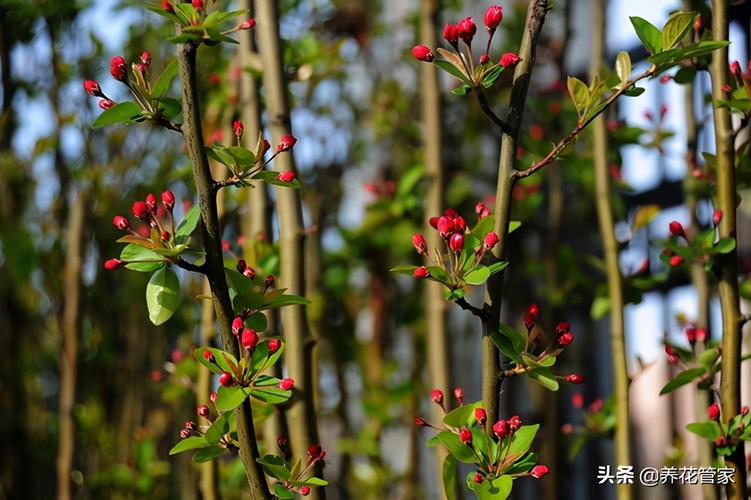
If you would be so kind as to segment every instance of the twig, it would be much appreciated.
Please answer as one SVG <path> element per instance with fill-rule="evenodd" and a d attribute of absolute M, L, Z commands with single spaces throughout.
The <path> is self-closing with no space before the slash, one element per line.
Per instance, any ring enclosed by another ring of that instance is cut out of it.
<path fill-rule="evenodd" d="M 456 300 L 455 303 L 464 310 L 470 311 L 474 315 L 483 320 L 487 319 L 489 314 L 485 307 L 481 308 L 474 306 L 467 302 L 463 297 Z"/>
<path fill-rule="evenodd" d="M 477 97 L 479 103 L 482 110 L 502 131 L 507 133 L 509 130 L 508 124 L 502 119 L 494 113 L 490 107 L 483 89 L 481 88 L 475 88 L 474 91 Z"/>
<path fill-rule="evenodd" d="M 187 261 L 179 257 L 174 263 L 179 267 L 186 270 L 202 274 L 206 274 L 206 269 L 205 264 L 199 265 L 194 264 Z"/>

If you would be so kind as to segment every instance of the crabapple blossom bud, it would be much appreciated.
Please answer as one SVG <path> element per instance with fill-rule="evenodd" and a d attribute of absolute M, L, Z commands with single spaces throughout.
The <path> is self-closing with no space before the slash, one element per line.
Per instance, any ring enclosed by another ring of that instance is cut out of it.
<path fill-rule="evenodd" d="M 660 78 L 660 83 L 664 84 L 667 83 L 672 80 L 672 77 L 669 75 L 665 75 Z"/>
<path fill-rule="evenodd" d="M 712 219 L 713 225 L 716 226 L 720 223 L 724 215 L 722 210 L 718 209 L 714 211 Z"/>
<path fill-rule="evenodd" d="M 220 374 L 219 378 L 219 382 L 222 386 L 226 387 L 230 387 L 235 383 L 231 374 L 225 371 Z"/>
<path fill-rule="evenodd" d="M 128 219 L 125 217 L 120 215 L 116 215 L 113 219 L 113 224 L 117 229 L 121 230 L 126 231 L 130 229 L 130 225 Z"/>
<path fill-rule="evenodd" d="M 464 244 L 464 235 L 461 233 L 454 233 L 451 237 L 449 243 L 450 249 L 457 253 L 462 251 Z"/>
<path fill-rule="evenodd" d="M 425 266 L 420 266 L 415 269 L 413 274 L 415 278 L 421 279 L 425 279 L 429 276 L 429 272 Z"/>
<path fill-rule="evenodd" d="M 151 56 L 150 52 L 146 51 L 143 51 L 140 57 L 140 59 L 141 63 L 147 67 L 149 67 L 151 62 Z"/>
<path fill-rule="evenodd" d="M 244 322 L 242 317 L 240 316 L 236 316 L 233 320 L 231 328 L 233 335 L 238 336 L 240 335 L 240 333 L 244 327 Z"/>
<path fill-rule="evenodd" d="M 249 266 L 247 266 L 242 272 L 243 275 L 249 279 L 254 279 L 256 274 L 253 268 Z"/>
<path fill-rule="evenodd" d="M 697 328 L 696 331 L 696 340 L 699 342 L 705 342 L 707 337 L 707 333 L 705 328 Z"/>
<path fill-rule="evenodd" d="M 443 213 L 442 215 L 451 218 L 452 220 L 457 218 L 459 215 L 457 211 L 452 208 L 446 208 Z"/>
<path fill-rule="evenodd" d="M 475 211 L 478 216 L 487 208 L 485 204 L 482 201 L 478 201 L 475 206 Z"/>
<path fill-rule="evenodd" d="M 98 105 L 101 109 L 106 110 L 110 109 L 110 108 L 114 107 L 115 103 L 109 99 L 101 99 L 98 101 Z"/>
<path fill-rule="evenodd" d="M 503 14 L 502 13 L 502 7 L 497 5 L 492 5 L 486 9 L 484 16 L 484 22 L 489 32 L 494 32 L 502 21 Z"/>
<path fill-rule="evenodd" d="M 149 211 L 153 213 L 156 211 L 156 198 L 154 194 L 150 193 L 146 196 L 145 203 Z"/>
<path fill-rule="evenodd" d="M 537 479 L 539 479 L 550 472 L 547 466 L 543 465 L 535 465 L 529 473 L 529 475 Z"/>
<path fill-rule="evenodd" d="M 426 62 L 432 62 L 434 59 L 434 55 L 428 47 L 424 45 L 417 45 L 412 48 L 411 52 L 414 58 L 419 61 Z"/>
<path fill-rule="evenodd" d="M 721 88 L 722 91 L 727 94 L 731 92 L 731 88 L 729 84 L 724 84 Z"/>
<path fill-rule="evenodd" d="M 307 452 L 309 459 L 309 463 L 319 460 L 321 460 L 325 457 L 326 453 L 319 444 L 313 444 L 308 447 Z"/>
<path fill-rule="evenodd" d="M 443 29 L 442 36 L 448 43 L 456 48 L 458 44 L 458 40 L 459 36 L 457 27 L 447 22 Z"/>
<path fill-rule="evenodd" d="M 459 438 L 461 442 L 469 446 L 473 445 L 472 444 L 472 435 L 471 431 L 467 428 L 462 428 L 459 433 Z"/>
<path fill-rule="evenodd" d="M 450 237 L 454 230 L 455 226 L 453 218 L 446 216 L 441 216 L 437 221 L 437 228 L 441 236 L 446 239 Z"/>
<path fill-rule="evenodd" d="M 478 472 L 473 475 L 473 482 L 477 483 L 475 484 L 480 484 L 484 480 L 484 476 Z"/>
<path fill-rule="evenodd" d="M 294 146 L 297 140 L 293 135 L 283 135 L 280 139 L 280 141 L 277 146 L 277 152 L 281 152 L 289 150 Z"/>
<path fill-rule="evenodd" d="M 698 15 L 693 25 L 693 29 L 696 31 L 700 31 L 703 27 L 703 20 L 701 15 Z"/>
<path fill-rule="evenodd" d="M 480 66 L 488 63 L 490 59 L 488 54 L 482 54 L 479 59 Z"/>
<path fill-rule="evenodd" d="M 475 409 L 474 414 L 475 418 L 480 425 L 484 425 L 487 419 L 487 415 L 485 409 L 480 407 L 479 407 Z"/>
<path fill-rule="evenodd" d="M 670 345 L 665 345 L 665 349 L 664 349 L 667 356 L 668 362 L 670 365 L 674 365 L 678 363 L 679 362 L 679 358 L 676 350 Z"/>
<path fill-rule="evenodd" d="M 697 337 L 696 332 L 696 328 L 690 327 L 685 330 L 685 334 L 688 341 L 692 346 L 696 343 Z"/>
<path fill-rule="evenodd" d="M 184 423 L 184 429 L 188 430 L 189 431 L 195 430 L 197 427 L 195 422 L 191 421 L 187 421 L 185 422 Z"/>
<path fill-rule="evenodd" d="M 179 433 L 180 438 L 185 439 L 189 437 L 190 435 L 190 431 L 186 429 L 182 429 Z"/>
<path fill-rule="evenodd" d="M 172 3 L 168 0 L 162 0 L 162 9 L 168 12 L 174 12 L 174 9 Z"/>
<path fill-rule="evenodd" d="M 453 217 L 454 227 L 455 225 L 455 231 L 460 232 L 464 232 L 466 228 L 466 223 L 462 217 L 457 215 Z"/>
<path fill-rule="evenodd" d="M 557 342 L 559 346 L 564 346 L 568 345 L 572 342 L 574 337 L 572 333 L 570 332 L 565 332 L 557 338 Z"/>
<path fill-rule="evenodd" d="M 572 396 L 572 405 L 576 408 L 582 408 L 584 403 L 584 398 L 582 394 L 581 393 L 577 393 Z"/>
<path fill-rule="evenodd" d="M 716 403 L 714 403 L 708 407 L 707 411 L 708 417 L 712 420 L 718 420 L 720 416 L 720 411 L 721 413 L 720 406 Z"/>
<path fill-rule="evenodd" d="M 413 246 L 420 255 L 424 255 L 427 251 L 427 244 L 425 238 L 419 233 L 415 233 L 412 237 L 412 242 Z"/>
<path fill-rule="evenodd" d="M 502 439 L 509 434 L 510 429 L 507 420 L 500 419 L 494 424 L 492 428 L 493 432 L 497 437 Z"/>
<path fill-rule="evenodd" d="M 212 352 L 208 350 L 205 350 L 203 353 L 203 357 L 205 361 L 210 362 L 214 362 L 215 359 Z"/>
<path fill-rule="evenodd" d="M 236 265 L 236 268 L 238 272 L 243 273 L 247 267 L 247 264 L 245 260 L 243 259 L 239 259 Z"/>
<path fill-rule="evenodd" d="M 279 387 L 283 390 L 292 390 L 294 386 L 294 380 L 291 378 L 286 378 L 282 380 L 281 380 L 279 384 Z"/>
<path fill-rule="evenodd" d="M 242 22 L 238 25 L 238 29 L 242 30 L 246 30 L 250 29 L 254 27 L 256 23 L 254 19 L 251 18 L 246 20 Z"/>
<path fill-rule="evenodd" d="M 166 209 L 170 211 L 173 210 L 175 203 L 175 199 L 174 195 L 169 189 L 161 193 L 161 198 L 162 202 Z"/>
<path fill-rule="evenodd" d="M 439 389 L 433 389 L 431 392 L 431 398 L 435 403 L 439 405 L 443 405 L 444 397 L 444 396 L 443 392 Z"/>
<path fill-rule="evenodd" d="M 134 216 L 140 219 L 145 220 L 149 219 L 149 209 L 145 202 L 137 201 L 132 204 L 131 210 Z"/>
<path fill-rule="evenodd" d="M 203 0 L 192 0 L 192 6 L 197 10 L 203 10 L 204 6 L 204 4 Z"/>
<path fill-rule="evenodd" d="M 286 453 L 288 446 L 288 442 L 287 438 L 283 436 L 279 436 L 276 441 L 278 447 L 282 453 Z"/>
<path fill-rule="evenodd" d="M 98 83 L 94 80 L 85 80 L 83 83 L 84 88 L 87 93 L 95 97 L 104 97 L 104 96 Z"/>
<path fill-rule="evenodd" d="M 574 429 L 572 424 L 568 423 L 566 423 L 561 426 L 561 433 L 565 435 L 569 435 L 573 433 Z"/>
<path fill-rule="evenodd" d="M 531 304 L 525 314 L 524 318 L 524 322 L 527 330 L 532 330 L 535 324 L 537 316 L 539 309 L 536 304 Z"/>
<path fill-rule="evenodd" d="M 295 172 L 291 171 L 283 171 L 285 172 L 280 172 L 277 176 L 277 180 L 288 183 L 294 181 L 294 180 L 296 176 Z"/>
<path fill-rule="evenodd" d="M 209 398 L 212 403 L 215 403 L 217 398 L 217 392 L 215 391 L 211 391 L 209 395 Z"/>
<path fill-rule="evenodd" d="M 244 126 L 241 120 L 235 120 L 233 123 L 233 130 L 235 135 L 239 140 L 242 136 L 244 131 Z"/>
<path fill-rule="evenodd" d="M 277 352 L 281 346 L 281 342 L 279 339 L 273 338 L 268 341 L 268 350 L 269 354 L 273 354 Z"/>
<path fill-rule="evenodd" d="M 210 411 L 207 405 L 203 404 L 198 406 L 196 411 L 199 416 L 208 419 L 210 415 Z"/>
<path fill-rule="evenodd" d="M 429 424 L 426 420 L 421 417 L 418 416 L 417 418 L 416 416 L 414 421 L 416 426 L 429 426 Z"/>
<path fill-rule="evenodd" d="M 683 226 L 677 221 L 672 221 L 669 225 L 669 229 L 670 233 L 674 236 L 685 236 L 685 232 Z"/>
<path fill-rule="evenodd" d="M 562 334 L 570 332 L 571 327 L 569 322 L 560 322 L 556 325 L 555 330 L 555 334 L 558 335 L 562 335 Z"/>
<path fill-rule="evenodd" d="M 716 438 L 714 442 L 716 446 L 720 447 L 725 446 L 727 441 L 725 437 L 723 436 L 719 436 L 721 437 Z"/>
<path fill-rule="evenodd" d="M 119 81 L 125 81 L 127 76 L 126 63 L 125 59 L 120 56 L 115 56 L 111 58 L 110 67 L 110 72 L 113 78 Z"/>
<path fill-rule="evenodd" d="M 730 72 L 735 76 L 740 76 L 741 74 L 741 69 L 740 65 L 738 61 L 733 61 L 730 65 Z"/>
<path fill-rule="evenodd" d="M 483 243 L 485 250 L 490 250 L 498 243 L 499 239 L 498 235 L 492 231 L 485 236 Z"/>
<path fill-rule="evenodd" d="M 457 402 L 460 406 L 463 405 L 464 393 L 462 387 L 456 387 L 453 392 L 455 398 Z"/>
<path fill-rule="evenodd" d="M 109 259 L 104 262 L 104 268 L 107 270 L 113 270 L 117 269 L 123 265 L 124 265 L 124 261 L 114 258 L 113 259 Z"/>
<path fill-rule="evenodd" d="M 309 495 L 311 490 L 309 486 L 302 486 L 299 491 L 302 496 L 307 496 Z"/>
<path fill-rule="evenodd" d="M 505 52 L 501 57 L 499 62 L 503 68 L 512 68 L 516 66 L 521 60 L 521 59 L 516 53 L 512 52 Z"/>
<path fill-rule="evenodd" d="M 242 332 L 241 339 L 241 344 L 244 349 L 251 351 L 254 349 L 258 342 L 259 338 L 256 332 L 252 329 L 248 328 L 244 328 Z"/>
<path fill-rule="evenodd" d="M 676 267 L 683 263 L 683 258 L 679 255 L 673 255 L 669 260 L 669 265 L 673 267 Z"/>
<path fill-rule="evenodd" d="M 585 381 L 584 377 L 580 374 L 571 374 L 564 377 L 565 382 L 567 382 L 573 384 L 581 384 Z"/>
<path fill-rule="evenodd" d="M 470 45 L 474 36 L 476 33 L 476 26 L 473 21 L 472 17 L 468 17 L 463 19 L 457 23 L 457 30 L 459 38 L 463 40 L 465 44 Z"/>
<path fill-rule="evenodd" d="M 438 223 L 439 217 L 435 216 L 437 217 L 430 217 L 428 220 L 429 225 L 433 228 L 437 230 L 438 228 Z"/>
<path fill-rule="evenodd" d="M 266 289 L 267 288 L 271 287 L 274 283 L 274 279 L 275 281 L 274 275 L 270 274 L 266 277 L 264 284 Z"/>
<path fill-rule="evenodd" d="M 507 421 L 509 426 L 512 431 L 516 431 L 517 430 L 521 427 L 522 423 L 521 419 L 518 415 L 514 415 Z"/>
<path fill-rule="evenodd" d="M 749 412 L 749 407 L 747 406 L 743 406 L 741 409 L 741 414 L 742 416 L 746 416 Z"/>
<path fill-rule="evenodd" d="M 263 142 L 263 153 L 265 154 L 271 147 L 270 143 L 268 140 L 264 139 Z"/>

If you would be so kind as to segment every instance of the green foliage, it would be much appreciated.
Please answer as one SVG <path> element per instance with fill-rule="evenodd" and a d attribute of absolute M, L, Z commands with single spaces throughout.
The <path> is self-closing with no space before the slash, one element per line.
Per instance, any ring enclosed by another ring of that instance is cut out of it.
<path fill-rule="evenodd" d="M 146 288 L 146 300 L 149 313 L 149 318 L 154 325 L 159 325 L 167 321 L 174 313 L 180 303 L 179 282 L 177 276 L 169 266 L 163 266 L 155 272 L 151 277 Z"/>

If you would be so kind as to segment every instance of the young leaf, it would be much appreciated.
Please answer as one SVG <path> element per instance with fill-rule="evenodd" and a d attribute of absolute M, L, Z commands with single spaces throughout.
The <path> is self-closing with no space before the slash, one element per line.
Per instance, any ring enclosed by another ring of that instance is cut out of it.
<path fill-rule="evenodd" d="M 217 409 L 221 412 L 225 412 L 233 410 L 241 405 L 249 395 L 250 391 L 249 389 L 236 385 L 228 387 L 221 386 L 217 389 L 217 397 L 215 403 Z"/>
<path fill-rule="evenodd" d="M 540 426 L 538 423 L 533 425 L 522 425 L 514 434 L 513 440 L 509 448 L 508 454 L 509 456 L 518 455 L 520 456 L 526 453 L 529 449 L 533 441 Z"/>
<path fill-rule="evenodd" d="M 590 99 L 590 91 L 585 83 L 575 77 L 569 76 L 567 82 L 568 90 L 578 114 L 582 117 Z"/>
<path fill-rule="evenodd" d="M 149 249 L 136 244 L 130 243 L 122 249 L 120 256 L 121 260 L 129 262 L 126 266 L 129 269 L 142 272 L 150 272 L 154 271 L 163 265 L 163 257 Z"/>
<path fill-rule="evenodd" d="M 717 253 L 726 254 L 731 252 L 735 249 L 736 243 L 735 239 L 730 237 L 720 239 L 717 243 L 713 248 Z"/>
<path fill-rule="evenodd" d="M 282 480 L 290 480 L 290 465 L 281 457 L 274 455 L 265 455 L 264 457 L 256 459 L 262 466 L 266 474 L 274 478 Z"/>
<path fill-rule="evenodd" d="M 689 423 L 686 428 L 689 431 L 703 438 L 713 441 L 724 434 L 723 433 L 718 423 L 714 421 L 708 422 L 699 422 Z"/>
<path fill-rule="evenodd" d="M 663 50 L 671 49 L 681 41 L 687 34 L 691 28 L 698 14 L 695 12 L 683 12 L 679 11 L 672 14 L 668 19 L 663 28 L 661 36 L 661 44 Z"/>
<path fill-rule="evenodd" d="M 165 266 L 155 272 L 152 276 L 146 288 L 146 298 L 149 317 L 153 324 L 160 325 L 167 321 L 173 314 L 180 302 L 179 289 L 179 280 L 173 270 L 169 267 Z"/>
<path fill-rule="evenodd" d="M 228 418 L 231 413 L 229 412 L 225 412 L 220 415 L 205 432 L 204 436 L 207 442 L 213 445 L 217 444 L 225 434 L 229 433 L 229 422 Z"/>
<path fill-rule="evenodd" d="M 468 483 L 470 487 L 474 492 L 479 500 L 505 500 L 509 495 L 513 485 L 513 480 L 511 476 L 507 475 L 502 475 L 494 478 L 487 478 L 479 484 L 474 483 L 470 476 Z M 470 472 L 471 477 L 475 472 Z"/>
<path fill-rule="evenodd" d="M 474 414 L 475 409 L 481 406 L 481 401 L 469 404 L 465 404 L 450 411 L 444 416 L 443 421 L 446 425 L 459 428 L 464 426 L 469 425 L 475 421 Z"/>
<path fill-rule="evenodd" d="M 536 382 L 547 389 L 552 391 L 556 391 L 559 389 L 559 385 L 558 381 L 549 368 L 543 367 L 539 367 L 541 368 L 536 368 L 528 372 L 529 376 Z"/>
<path fill-rule="evenodd" d="M 475 463 L 475 457 L 471 447 L 460 441 L 459 437 L 454 433 L 447 431 L 443 431 L 437 434 L 437 438 L 448 450 L 451 455 L 457 460 L 464 463 Z"/>
<path fill-rule="evenodd" d="M 169 455 L 173 455 L 179 453 L 190 450 L 205 447 L 209 445 L 204 436 L 190 436 L 180 441 L 169 451 Z"/>
<path fill-rule="evenodd" d="M 682 386 L 691 382 L 698 377 L 704 374 L 706 370 L 703 368 L 692 368 L 682 372 L 664 386 L 660 392 L 660 396 L 669 393 Z"/>
<path fill-rule="evenodd" d="M 281 500 L 292 500 L 295 498 L 295 494 L 291 491 L 286 488 L 283 484 L 277 483 L 274 488 L 274 495 Z"/>
<path fill-rule="evenodd" d="M 201 449 L 193 455 L 193 461 L 196 463 L 201 463 L 206 462 L 212 460 L 225 453 L 228 450 L 225 447 L 212 445 Z"/>
<path fill-rule="evenodd" d="M 185 216 L 175 231 L 175 239 L 190 236 L 197 226 L 200 219 L 200 208 L 198 205 L 194 205 L 185 215 Z"/>
<path fill-rule="evenodd" d="M 436 59 L 434 60 L 434 64 L 458 79 L 467 85 L 472 86 L 472 79 L 466 71 L 462 62 L 461 56 L 439 47 L 435 50 L 446 60 Z"/>
<path fill-rule="evenodd" d="M 466 283 L 472 285 L 482 285 L 487 281 L 490 276 L 490 270 L 488 267 L 480 265 L 462 277 Z"/>
<path fill-rule="evenodd" d="M 646 49 L 652 54 L 658 53 L 662 50 L 661 31 L 643 18 L 632 16 L 630 19 L 637 35 Z"/>
<path fill-rule="evenodd" d="M 174 59 L 166 66 L 157 79 L 152 89 L 152 97 L 159 100 L 169 89 L 172 81 L 177 72 L 178 66 L 177 59 Z"/>
<path fill-rule="evenodd" d="M 456 477 L 458 461 L 450 454 L 446 456 L 442 465 L 442 478 L 444 489 L 447 496 L 447 500 L 455 500 L 456 496 L 455 494 L 456 490 Z"/>
<path fill-rule="evenodd" d="M 615 64 L 616 73 L 621 81 L 621 82 L 625 82 L 629 80 L 630 75 L 632 66 L 630 57 L 628 52 L 622 51 L 618 53 Z"/>
<path fill-rule="evenodd" d="M 395 273 L 408 275 L 412 276 L 414 274 L 414 270 L 419 266 L 407 265 L 403 265 L 401 266 L 396 266 L 390 269 L 390 272 L 394 272 Z"/>
<path fill-rule="evenodd" d="M 134 103 L 129 101 L 125 101 L 117 104 L 111 108 L 104 111 L 97 117 L 92 125 L 92 128 L 99 128 L 104 126 L 122 123 L 127 123 L 138 117 L 141 112 L 141 108 Z"/>

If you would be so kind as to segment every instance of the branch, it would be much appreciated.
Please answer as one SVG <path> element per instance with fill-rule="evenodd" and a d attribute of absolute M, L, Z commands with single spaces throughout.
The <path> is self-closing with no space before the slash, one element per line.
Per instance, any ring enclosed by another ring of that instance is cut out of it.
<path fill-rule="evenodd" d="M 182 129 L 181 124 L 177 124 L 172 122 L 164 116 L 158 115 L 154 117 L 154 121 L 158 124 L 169 130 L 172 130 L 179 133 L 182 133 Z"/>
<path fill-rule="evenodd" d="M 489 316 L 489 312 L 485 308 L 481 308 L 474 306 L 467 302 L 463 297 L 456 300 L 455 303 L 464 310 L 470 311 L 474 315 L 483 320 L 486 320 Z"/>
<path fill-rule="evenodd" d="M 194 272 L 202 274 L 206 274 L 205 264 L 200 265 L 196 265 L 185 260 L 179 257 L 174 263 L 174 264 L 183 269 Z"/>
<path fill-rule="evenodd" d="M 490 107 L 483 89 L 481 88 L 475 88 L 474 92 L 477 97 L 478 101 L 483 112 L 500 128 L 502 132 L 509 133 L 509 127 L 507 123 L 502 119 L 496 115 Z"/>
<path fill-rule="evenodd" d="M 605 101 L 603 106 L 594 114 L 582 122 L 578 124 L 576 128 L 557 144 L 546 157 L 524 170 L 514 170 L 513 177 L 517 179 L 527 177 L 555 161 L 562 151 L 595 119 L 607 109 L 622 95 L 628 90 L 636 85 L 637 82 L 654 75 L 656 67 L 652 66 L 646 71 L 634 79 L 630 81 L 620 89 L 614 93 Z"/>

